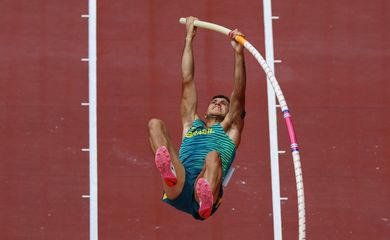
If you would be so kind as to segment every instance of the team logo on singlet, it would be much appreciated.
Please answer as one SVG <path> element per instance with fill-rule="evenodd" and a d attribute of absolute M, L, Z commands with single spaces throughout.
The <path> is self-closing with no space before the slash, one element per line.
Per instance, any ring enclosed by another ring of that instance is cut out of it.
<path fill-rule="evenodd" d="M 210 134 L 214 133 L 214 130 L 211 128 L 199 130 L 194 130 L 197 128 L 193 127 L 186 133 L 185 137 L 188 138 L 190 138 L 195 136 L 202 135 Z"/>

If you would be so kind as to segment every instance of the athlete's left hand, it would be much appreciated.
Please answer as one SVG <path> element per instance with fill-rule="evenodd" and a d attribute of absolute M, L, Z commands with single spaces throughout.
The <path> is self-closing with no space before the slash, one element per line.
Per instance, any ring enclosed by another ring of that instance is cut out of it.
<path fill-rule="evenodd" d="M 237 35 L 245 37 L 243 36 L 245 35 L 241 33 L 238 29 L 234 29 L 231 33 L 231 44 L 236 53 L 241 53 L 239 54 L 243 53 L 243 49 L 244 47 L 236 41 L 234 39 Z"/>

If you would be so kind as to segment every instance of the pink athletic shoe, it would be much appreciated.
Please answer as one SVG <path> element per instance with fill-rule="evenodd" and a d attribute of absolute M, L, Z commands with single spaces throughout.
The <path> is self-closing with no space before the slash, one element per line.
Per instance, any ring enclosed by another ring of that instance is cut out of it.
<path fill-rule="evenodd" d="M 199 209 L 199 214 L 202 218 L 206 219 L 207 218 L 211 215 L 212 208 L 214 199 L 213 200 L 213 195 L 210 184 L 209 183 L 205 178 L 201 178 L 197 181 L 196 186 L 196 190 L 197 196 L 198 194 L 200 208 Z"/>
<path fill-rule="evenodd" d="M 177 181 L 177 177 L 176 174 L 175 169 L 172 163 L 169 152 L 165 146 L 162 146 L 157 149 L 155 157 L 155 162 L 157 167 L 160 172 L 162 177 L 168 186 L 172 187 L 172 186 L 176 185 Z"/>

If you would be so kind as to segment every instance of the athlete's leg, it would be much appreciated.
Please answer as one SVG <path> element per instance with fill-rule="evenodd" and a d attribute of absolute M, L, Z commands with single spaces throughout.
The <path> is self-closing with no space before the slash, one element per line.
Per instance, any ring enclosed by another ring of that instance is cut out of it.
<path fill-rule="evenodd" d="M 162 145 L 168 149 L 170 158 L 172 162 L 176 172 L 177 179 L 177 183 L 173 186 L 168 186 L 166 182 L 163 179 L 163 187 L 165 192 L 169 199 L 175 199 L 181 192 L 184 184 L 185 178 L 185 172 L 184 168 L 179 159 L 178 155 L 172 145 L 166 128 L 164 124 L 161 120 L 157 119 L 151 119 L 148 124 L 149 132 L 149 139 L 152 151 L 155 156 L 159 148 L 159 153 L 160 155 Z"/>
<path fill-rule="evenodd" d="M 215 204 L 218 200 L 222 182 L 222 164 L 219 153 L 217 151 L 213 151 L 207 154 L 205 159 L 205 163 L 201 173 L 199 175 L 195 184 L 195 198 L 199 205 L 199 215 L 203 218 L 207 218 L 211 215 L 213 204 Z"/>
<path fill-rule="evenodd" d="M 218 199 L 222 182 L 222 161 L 220 158 L 220 154 L 216 151 L 211 151 L 213 152 L 209 152 L 205 159 L 205 163 L 201 173 L 199 175 L 197 179 L 197 180 L 201 178 L 205 178 L 210 185 L 213 194 L 214 200 L 214 204 Z M 195 194 L 196 200 L 199 201 L 199 199 L 196 193 Z"/>

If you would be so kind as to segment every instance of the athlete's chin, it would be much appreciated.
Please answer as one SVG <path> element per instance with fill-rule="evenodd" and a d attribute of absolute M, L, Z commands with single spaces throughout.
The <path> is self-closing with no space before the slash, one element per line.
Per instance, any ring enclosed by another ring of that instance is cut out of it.
<path fill-rule="evenodd" d="M 210 119 L 212 118 L 217 119 L 221 121 L 225 118 L 226 115 L 225 114 L 217 113 L 210 113 L 205 116 Z"/>
<path fill-rule="evenodd" d="M 225 114 L 221 111 L 212 111 L 210 114 L 217 116 L 225 116 Z"/>

